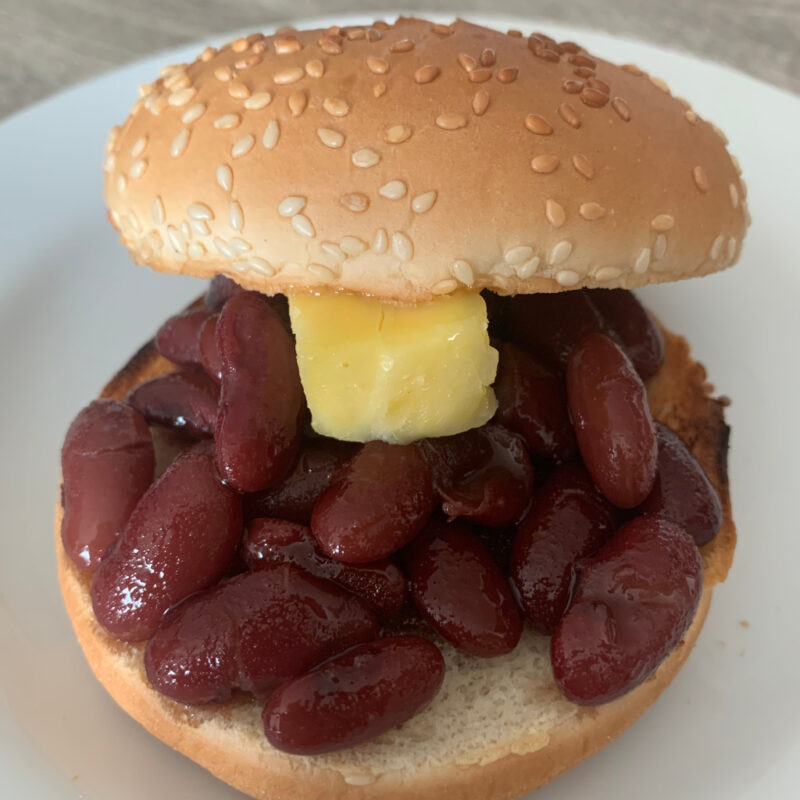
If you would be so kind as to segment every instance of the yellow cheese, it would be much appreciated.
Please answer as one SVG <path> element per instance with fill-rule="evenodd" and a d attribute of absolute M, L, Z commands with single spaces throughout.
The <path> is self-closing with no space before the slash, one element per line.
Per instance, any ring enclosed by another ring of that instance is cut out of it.
<path fill-rule="evenodd" d="M 497 404 L 491 385 L 495 377 L 499 353 L 489 345 L 486 305 L 480 294 L 462 292 L 410 307 L 388 304 L 372 298 L 344 295 L 300 295 L 289 298 L 291 321 L 296 338 L 299 369 L 315 432 L 342 440 L 363 442 L 378 439 L 395 443 L 406 443 L 428 437 L 449 435 L 480 426 L 493 417 Z"/>

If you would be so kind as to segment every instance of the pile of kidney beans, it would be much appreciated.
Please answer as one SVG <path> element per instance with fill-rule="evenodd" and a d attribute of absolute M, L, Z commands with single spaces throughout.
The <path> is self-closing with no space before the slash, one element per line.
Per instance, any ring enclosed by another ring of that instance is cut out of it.
<path fill-rule="evenodd" d="M 721 525 L 721 505 L 706 475 L 677 435 L 651 418 L 643 382 L 657 372 L 665 354 L 661 333 L 632 294 L 617 289 L 505 298 L 487 294 L 492 339 L 501 354 L 495 388 L 500 408 L 491 423 L 467 433 L 400 446 L 374 441 L 359 446 L 316 436 L 309 426 L 285 299 L 246 292 L 224 277 L 213 279 L 204 302 L 165 322 L 154 343 L 179 369 L 136 386 L 123 402 L 96 399 L 72 423 L 62 450 L 64 550 L 78 568 L 91 574 L 91 597 L 97 621 L 122 641 L 144 642 L 147 677 L 158 691 L 185 704 L 219 703 L 244 690 L 264 701 L 263 722 L 268 741 L 282 750 L 306 755 L 351 746 L 400 724 L 428 704 L 443 682 L 444 663 L 438 647 L 425 637 L 425 624 L 456 648 L 479 657 L 499 656 L 515 649 L 525 622 L 550 638 L 555 682 L 570 701 L 591 705 L 613 700 L 643 682 L 680 641 L 694 616 L 703 584 L 699 547 L 712 539 Z M 151 426 L 167 426 L 182 435 L 182 451 L 157 478 Z"/>

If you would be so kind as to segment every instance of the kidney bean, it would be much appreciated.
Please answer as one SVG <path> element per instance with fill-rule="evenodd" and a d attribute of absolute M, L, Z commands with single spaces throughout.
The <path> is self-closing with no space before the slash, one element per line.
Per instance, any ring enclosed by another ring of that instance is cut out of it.
<path fill-rule="evenodd" d="M 661 423 L 656 423 L 658 446 L 658 469 L 653 489 L 639 509 L 642 513 L 659 515 L 683 528 L 692 536 L 699 547 L 707 543 L 717 535 L 722 523 L 722 509 L 717 493 L 700 465 L 677 434 Z"/>
<path fill-rule="evenodd" d="M 518 521 L 528 506 L 534 484 L 534 471 L 522 439 L 499 425 L 488 425 L 452 436 L 423 440 L 419 446 L 432 471 L 434 486 L 442 500 L 442 510 L 451 519 L 459 517 L 487 526 L 503 527 Z"/>
<path fill-rule="evenodd" d="M 563 380 L 542 366 L 518 346 L 512 343 L 504 343 L 499 348 L 499 366 L 494 388 L 499 405 L 496 420 L 523 437 L 531 454 L 536 458 L 565 461 L 573 456 L 577 448 L 575 437 L 568 414 L 566 392 Z"/>
<path fill-rule="evenodd" d="M 203 368 L 208 375 L 217 384 L 221 383 L 222 377 L 222 366 L 216 342 L 216 328 L 219 314 L 214 314 L 206 319 L 199 329 L 198 336 L 198 347 Z"/>
<path fill-rule="evenodd" d="M 621 508 L 632 508 L 640 504 L 653 488 L 657 464 L 657 446 L 654 426 L 643 383 L 625 354 L 611 339 L 602 334 L 590 334 L 581 340 L 570 357 L 567 369 L 567 386 L 569 406 L 582 458 L 595 483 L 612 503 Z"/>
<path fill-rule="evenodd" d="M 147 424 L 138 412 L 126 405 L 109 399 L 94 400 L 76 416 L 67 433 L 61 452 L 63 518 L 61 526 L 61 537 L 66 554 L 77 567 L 84 570 L 96 568 L 127 522 L 131 513 L 153 479 L 155 463 L 154 447 Z"/>
<path fill-rule="evenodd" d="M 530 511 L 520 525 L 513 544 L 511 573 L 523 610 L 534 628 L 541 633 L 551 636 L 569 603 L 575 577 L 576 562 L 595 553 L 615 529 L 616 511 L 601 494 L 581 464 L 570 464 L 560 467 L 534 495 Z"/>
<path fill-rule="evenodd" d="M 358 446 L 351 443 L 321 437 L 305 440 L 294 468 L 286 478 L 268 489 L 245 496 L 245 515 L 248 520 L 257 517 L 271 517 L 309 524 L 315 504 L 330 484 L 334 474 L 355 454 Z"/>
<path fill-rule="evenodd" d="M 264 296 L 254 292 L 243 292 L 233 296 L 224 306 L 217 323 L 216 338 L 222 366 L 222 386 L 215 438 L 218 470 L 227 483 L 238 491 L 249 492 L 262 490 L 282 479 L 292 467 L 299 448 L 305 407 L 293 342 Z"/>
<path fill-rule="evenodd" d="M 252 570 L 279 563 L 293 563 L 314 575 L 331 580 L 353 593 L 365 603 L 385 622 L 397 621 L 402 615 L 406 602 L 406 579 L 401 570 L 392 562 L 386 559 L 358 565 L 347 565 L 326 557 L 305 525 L 279 519 L 259 518 L 248 522 L 243 548 L 243 555 L 248 568 Z"/>
<path fill-rule="evenodd" d="M 197 438 L 209 437 L 213 435 L 216 420 L 219 390 L 215 383 L 206 375 L 198 371 L 180 371 L 156 377 L 132 388 L 125 401 L 141 413 L 149 422 L 171 427 Z"/>
<path fill-rule="evenodd" d="M 431 626 L 458 649 L 475 656 L 491 657 L 510 652 L 518 643 L 522 629 L 522 620 L 507 581 L 476 534 L 464 523 L 434 521 L 410 547 L 406 555 L 411 595 L 416 607 Z"/>
<path fill-rule="evenodd" d="M 395 445 L 374 441 L 363 445 L 349 463 L 339 471 L 315 505 L 311 521 L 311 530 L 326 555 L 337 560 L 353 564 L 369 562 L 391 555 L 415 537 L 427 521 L 436 506 L 429 468 L 413 445 Z"/>
<path fill-rule="evenodd" d="M 663 335 L 650 314 L 632 292 L 622 289 L 596 289 L 586 290 L 590 299 L 615 335 L 642 379 L 646 380 L 656 374 L 663 363 L 665 355 Z"/>
<path fill-rule="evenodd" d="M 225 573 L 240 543 L 242 532 L 241 499 L 220 482 L 215 470 L 211 442 L 196 445 L 179 456 L 145 494 L 134 510 L 116 546 L 103 561 L 90 588 L 96 620 L 110 633 L 120 640 L 140 641 L 149 637 L 156 628 L 164 612 L 191 594 L 216 583 Z"/>
<path fill-rule="evenodd" d="M 319 666 L 310 672 L 279 687 L 268 700 L 262 714 L 266 738 L 277 749 L 300 755 L 318 754 L 353 746 L 371 739 L 404 723 L 425 707 L 437 694 L 443 681 L 445 666 L 441 653 L 435 645 L 419 637 L 407 635 L 384 638 L 356 647 Z"/>
<path fill-rule="evenodd" d="M 322 661 L 354 645 L 377 638 L 378 626 L 375 616 L 361 601 L 330 582 L 309 574 L 292 564 L 281 564 L 253 572 L 244 573 L 188 599 L 167 614 L 148 643 L 145 652 L 145 667 L 149 681 L 158 691 L 182 703 L 199 704 L 226 701 L 234 688 L 263 696 L 282 681 L 301 674 Z"/>
<path fill-rule="evenodd" d="M 204 299 L 206 307 L 213 312 L 219 312 L 228 300 L 235 295 L 245 291 L 244 289 L 231 279 L 224 275 L 219 274 L 215 276 L 209 283 Z"/>
<path fill-rule="evenodd" d="M 692 622 L 702 590 L 702 563 L 695 543 L 685 531 L 672 523 L 657 517 L 640 517 L 624 525 L 603 547 L 598 554 L 581 567 L 575 590 L 573 603 L 560 622 L 551 642 L 551 657 L 556 683 L 568 699 L 585 706 L 608 702 L 630 691 L 648 678 L 680 641 Z"/>
<path fill-rule="evenodd" d="M 198 344 L 198 335 L 201 327 L 211 314 L 205 307 L 189 309 L 168 319 L 159 329 L 155 337 L 155 347 L 162 356 L 176 363 L 183 365 L 201 365 L 201 357 Z"/>

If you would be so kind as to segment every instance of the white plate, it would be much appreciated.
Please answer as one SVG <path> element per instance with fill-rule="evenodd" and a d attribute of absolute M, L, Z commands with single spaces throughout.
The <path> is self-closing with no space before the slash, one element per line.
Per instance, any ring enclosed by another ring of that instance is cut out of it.
<path fill-rule="evenodd" d="M 125 117 L 138 83 L 149 80 L 163 63 L 192 59 L 201 47 L 196 45 L 143 61 L 78 87 L 26 111 L 0 125 L 0 377 L 3 389 L 0 422 L 0 698 L 0 797 L 43 800 L 242 797 L 154 739 L 117 708 L 91 676 L 64 615 L 55 577 L 51 525 L 61 439 L 71 418 L 164 318 L 199 291 L 199 282 L 133 268 L 104 218 L 100 166 L 106 129 Z M 632 41 L 522 20 L 494 19 L 498 27 L 542 28 L 618 62 L 633 61 L 668 79 L 674 90 L 727 131 L 747 177 L 754 220 L 741 263 L 732 271 L 698 281 L 651 288 L 643 294 L 671 328 L 687 334 L 719 390 L 735 398 L 728 415 L 733 428 L 730 473 L 740 540 L 730 580 L 717 590 L 705 630 L 690 661 L 654 708 L 617 742 L 537 795 L 537 800 L 589 797 L 648 798 L 652 800 L 797 798 L 800 794 L 800 693 L 797 680 L 800 645 L 797 593 L 800 540 L 796 499 L 799 469 L 797 425 L 800 264 L 797 247 L 800 218 L 800 99 L 725 68 Z"/>

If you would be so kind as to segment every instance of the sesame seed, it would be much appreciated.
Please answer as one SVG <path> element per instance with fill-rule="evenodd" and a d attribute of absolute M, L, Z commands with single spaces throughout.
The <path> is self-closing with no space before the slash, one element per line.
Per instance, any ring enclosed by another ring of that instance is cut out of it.
<path fill-rule="evenodd" d="M 177 107 L 187 104 L 196 95 L 197 91 L 194 87 L 186 87 L 170 94 L 167 100 L 168 104 Z"/>
<path fill-rule="evenodd" d="M 219 237 L 215 237 L 213 241 L 215 246 L 219 253 L 229 259 L 233 259 L 234 255 L 233 251 L 224 240 L 220 239 Z"/>
<path fill-rule="evenodd" d="M 617 278 L 622 274 L 622 270 L 620 268 L 611 266 L 605 266 L 598 269 L 594 276 L 597 281 L 603 282 L 612 280 Z"/>
<path fill-rule="evenodd" d="M 647 271 L 650 263 L 651 256 L 651 252 L 649 248 L 645 248 L 641 250 L 634 263 L 633 269 L 635 273 L 642 274 Z"/>
<path fill-rule="evenodd" d="M 728 259 L 732 261 L 736 255 L 737 241 L 735 238 L 732 237 L 728 239 L 727 248 L 727 253 Z"/>
<path fill-rule="evenodd" d="M 170 153 L 172 157 L 178 157 L 186 150 L 190 136 L 190 129 L 184 129 L 176 135 L 170 146 Z"/>
<path fill-rule="evenodd" d="M 307 96 L 304 90 L 299 90 L 292 93 L 289 97 L 287 103 L 292 115 L 296 117 L 301 115 L 305 109 L 307 104 Z"/>
<path fill-rule="evenodd" d="M 163 202 L 160 196 L 156 196 L 151 206 L 151 216 L 155 224 L 160 225 L 164 223 L 165 219 L 165 210 Z"/>
<path fill-rule="evenodd" d="M 141 234 L 142 230 L 142 226 L 137 215 L 131 211 L 128 215 L 128 220 L 130 225 L 137 234 Z"/>
<path fill-rule="evenodd" d="M 734 209 L 738 208 L 739 202 L 739 196 L 738 191 L 734 183 L 729 183 L 729 192 L 731 204 Z"/>
<path fill-rule="evenodd" d="M 315 236 L 315 231 L 311 222 L 308 217 L 302 214 L 295 214 L 291 219 L 292 228 L 300 235 L 311 238 Z"/>
<path fill-rule="evenodd" d="M 505 68 L 498 71 L 497 75 L 497 79 L 500 83 L 507 84 L 514 82 L 517 78 L 518 74 L 518 69 L 514 68 Z"/>
<path fill-rule="evenodd" d="M 270 104 L 273 98 L 271 93 L 268 91 L 262 91 L 246 98 L 243 104 L 245 109 L 252 110 L 258 110 Z"/>
<path fill-rule="evenodd" d="M 651 83 L 665 93 L 670 94 L 671 92 L 669 87 L 667 83 L 662 79 L 658 77 L 654 76 L 648 76 Z"/>
<path fill-rule="evenodd" d="M 413 244 L 409 237 L 404 232 L 395 232 L 391 238 L 391 248 L 394 255 L 402 261 L 406 262 L 411 260 L 413 256 Z"/>
<path fill-rule="evenodd" d="M 231 154 L 233 158 L 238 158 L 243 156 L 250 152 L 255 143 L 255 138 L 252 134 L 248 134 L 235 142 L 231 150 Z"/>
<path fill-rule="evenodd" d="M 577 172 L 587 179 L 592 179 L 594 175 L 594 169 L 589 159 L 584 154 L 575 154 L 572 158 L 573 165 Z"/>
<path fill-rule="evenodd" d="M 273 42 L 275 51 L 278 55 L 282 55 L 294 53 L 300 51 L 302 46 L 296 36 L 281 36 L 275 38 Z"/>
<path fill-rule="evenodd" d="M 494 65 L 496 61 L 496 54 L 494 50 L 490 48 L 485 48 L 481 53 L 479 59 L 481 65 L 486 67 Z"/>
<path fill-rule="evenodd" d="M 389 70 L 389 65 L 386 60 L 373 56 L 369 56 L 366 60 L 367 67 L 372 72 L 376 74 L 386 74 Z"/>
<path fill-rule="evenodd" d="M 183 254 L 185 250 L 185 244 L 177 228 L 171 225 L 167 227 L 167 238 L 174 251 L 179 254 Z"/>
<path fill-rule="evenodd" d="M 506 263 L 512 265 L 518 265 L 530 259 L 533 255 L 533 247 L 521 245 L 511 248 L 505 252 L 504 257 Z"/>
<path fill-rule="evenodd" d="M 245 99 L 249 97 L 251 93 L 250 89 L 245 84 L 240 81 L 233 81 L 229 84 L 228 91 L 229 95 L 238 99 Z"/>
<path fill-rule="evenodd" d="M 441 74 L 441 70 L 438 66 L 432 65 L 426 65 L 416 70 L 414 74 L 414 79 L 417 84 L 427 84 L 432 82 Z"/>
<path fill-rule="evenodd" d="M 236 232 L 242 232 L 244 225 L 244 221 L 243 212 L 240 203 L 237 201 L 232 201 L 229 206 L 228 215 L 229 226 Z"/>
<path fill-rule="evenodd" d="M 368 195 L 358 192 L 342 194 L 339 199 L 342 205 L 349 210 L 355 213 L 361 213 L 367 210 L 369 203 Z"/>
<path fill-rule="evenodd" d="M 181 122 L 187 125 L 193 123 L 205 113 L 207 107 L 205 103 L 196 103 L 189 107 L 183 114 L 181 118 Z"/>
<path fill-rule="evenodd" d="M 412 132 L 410 127 L 408 125 L 398 124 L 387 129 L 384 135 L 384 138 L 386 142 L 395 144 L 404 142 L 410 137 Z"/>
<path fill-rule="evenodd" d="M 411 205 L 413 211 L 419 214 L 426 213 L 435 204 L 437 197 L 437 191 L 429 191 L 413 198 Z"/>
<path fill-rule="evenodd" d="M 196 242 L 191 242 L 188 247 L 187 250 L 189 256 L 194 259 L 199 259 L 203 257 L 206 253 L 206 248 L 202 243 Z"/>
<path fill-rule="evenodd" d="M 278 213 L 284 217 L 291 217 L 301 212 L 305 207 L 307 201 L 305 197 L 299 196 L 289 196 L 283 199 L 278 207 Z"/>
<path fill-rule="evenodd" d="M 290 67 L 285 69 L 275 72 L 272 77 L 274 83 L 278 85 L 285 85 L 294 83 L 300 80 L 304 77 L 304 70 L 299 67 Z"/>
<path fill-rule="evenodd" d="M 579 211 L 579 212 L 584 219 L 591 221 L 604 217 L 606 213 L 605 208 L 596 202 L 589 202 L 581 205 Z"/>
<path fill-rule="evenodd" d="M 599 90 L 589 86 L 585 86 L 580 93 L 580 99 L 587 106 L 595 108 L 600 108 L 606 105 L 609 101 L 609 96 L 605 93 Z"/>
<path fill-rule="evenodd" d="M 528 130 L 538 135 L 548 135 L 552 134 L 553 130 L 550 124 L 542 116 L 535 114 L 528 114 L 525 119 L 525 124 Z"/>
<path fill-rule="evenodd" d="M 234 52 L 239 53 L 243 52 L 248 49 L 249 43 L 247 39 L 240 37 L 231 43 L 231 47 Z"/>
<path fill-rule="evenodd" d="M 517 277 L 521 279 L 526 279 L 532 276 L 538 269 L 540 262 L 540 258 L 536 255 L 535 257 L 526 261 L 517 267 L 516 270 Z"/>
<path fill-rule="evenodd" d="M 639 77 L 645 74 L 639 67 L 634 64 L 629 63 L 621 65 L 621 69 L 635 76 Z"/>
<path fill-rule="evenodd" d="M 656 238 L 653 247 L 653 260 L 660 260 L 665 255 L 667 247 L 667 240 L 664 234 L 659 234 Z"/>
<path fill-rule="evenodd" d="M 231 168 L 225 164 L 217 166 L 216 173 L 216 180 L 218 184 L 224 191 L 229 192 L 232 190 L 233 176 Z"/>
<path fill-rule="evenodd" d="M 568 287 L 577 285 L 580 279 L 579 273 L 571 270 L 562 270 L 556 273 L 555 278 L 558 284 L 562 286 Z"/>
<path fill-rule="evenodd" d="M 547 174 L 553 172 L 558 168 L 560 161 L 557 155 L 543 154 L 533 158 L 531 162 L 531 166 L 534 171 L 541 174 Z"/>
<path fill-rule="evenodd" d="M 720 254 L 725 238 L 721 233 L 714 240 L 710 248 L 709 254 L 712 260 L 717 260 Z"/>
<path fill-rule="evenodd" d="M 562 85 L 562 89 L 566 92 L 572 94 L 577 94 L 581 92 L 584 87 L 583 81 L 570 79 L 563 82 Z"/>
<path fill-rule="evenodd" d="M 698 118 L 696 113 L 690 109 L 686 110 L 684 115 L 687 121 L 691 124 L 695 124 Z"/>
<path fill-rule="evenodd" d="M 200 235 L 206 236 L 210 234 L 210 228 L 205 220 L 193 219 L 189 219 L 189 225 L 192 230 L 196 233 Z"/>
<path fill-rule="evenodd" d="M 406 184 L 401 180 L 392 180 L 380 187 L 378 192 L 383 198 L 394 200 L 400 199 L 406 195 L 407 189 Z"/>
<path fill-rule="evenodd" d="M 456 260 L 453 265 L 452 271 L 457 280 L 468 287 L 472 287 L 474 283 L 474 273 L 470 264 L 464 260 Z"/>
<path fill-rule="evenodd" d="M 480 88 L 475 93 L 472 100 L 472 109 L 476 116 L 482 116 L 488 108 L 490 100 L 490 96 L 486 89 Z"/>
<path fill-rule="evenodd" d="M 274 275 L 276 271 L 275 268 L 264 259 L 259 257 L 251 257 L 247 259 L 246 263 L 250 269 L 270 277 Z"/>
<path fill-rule="evenodd" d="M 168 79 L 171 75 L 182 72 L 185 68 L 185 64 L 169 64 L 160 68 L 159 75 L 162 79 Z"/>
<path fill-rule="evenodd" d="M 329 268 L 320 264 L 310 263 L 307 268 L 309 272 L 322 281 L 331 281 L 336 277 L 334 272 Z"/>
<path fill-rule="evenodd" d="M 558 112 L 562 119 L 575 129 L 581 128 L 581 120 L 574 108 L 567 103 L 562 103 L 558 108 Z"/>
<path fill-rule="evenodd" d="M 568 59 L 569 63 L 577 67 L 584 67 L 592 69 L 596 69 L 597 65 L 597 62 L 589 56 L 582 54 L 571 54 Z"/>
<path fill-rule="evenodd" d="M 566 217 L 564 209 L 559 203 L 551 199 L 546 199 L 545 211 L 548 221 L 556 228 L 560 227 L 564 224 Z"/>
<path fill-rule="evenodd" d="M 548 258 L 548 262 L 552 267 L 560 264 L 567 260 L 573 249 L 571 242 L 567 240 L 561 240 L 554 245 L 549 254 Z"/>
<path fill-rule="evenodd" d="M 445 112 L 437 117 L 435 121 L 437 126 L 445 130 L 455 130 L 463 128 L 467 125 L 467 118 L 461 114 L 450 112 Z"/>
<path fill-rule="evenodd" d="M 241 118 L 239 114 L 233 113 L 226 114 L 216 119 L 213 124 L 215 128 L 221 130 L 237 128 L 241 122 Z"/>
<path fill-rule="evenodd" d="M 523 35 L 521 30 L 515 29 L 510 29 L 507 31 L 507 35 L 511 37 L 517 38 L 521 38 Z"/>
<path fill-rule="evenodd" d="M 449 25 L 437 24 L 433 24 L 431 27 L 431 31 L 436 34 L 443 37 L 449 36 L 453 33 L 453 29 Z"/>
<path fill-rule="evenodd" d="M 263 56 L 259 53 L 254 53 L 235 62 L 234 67 L 238 70 L 246 69 L 261 63 Z"/>
<path fill-rule="evenodd" d="M 670 214 L 661 214 L 652 219 L 649 226 L 654 230 L 659 231 L 668 231 L 674 227 L 675 220 Z"/>
<path fill-rule="evenodd" d="M 601 92 L 605 94 L 610 94 L 610 86 L 605 82 L 593 76 L 588 76 L 587 84 L 588 86 Z"/>
<path fill-rule="evenodd" d="M 326 241 L 321 243 L 321 249 L 338 264 L 344 261 L 346 257 L 344 253 L 341 249 L 338 244 Z"/>
<path fill-rule="evenodd" d="M 351 159 L 352 162 L 355 166 L 363 168 L 369 168 L 380 162 L 380 155 L 372 149 L 364 148 L 356 151 L 352 154 Z"/>
<path fill-rule="evenodd" d="M 371 244 L 371 250 L 378 255 L 383 254 L 388 249 L 388 238 L 385 229 L 381 228 L 376 231 Z"/>
<path fill-rule="evenodd" d="M 126 190 L 127 186 L 127 180 L 125 176 L 121 174 L 119 174 L 116 179 L 116 188 L 118 193 L 122 193 Z"/>
<path fill-rule="evenodd" d="M 409 51 L 414 48 L 414 42 L 409 39 L 403 39 L 395 42 L 390 45 L 390 51 L 394 53 L 404 53 Z"/>
<path fill-rule="evenodd" d="M 694 181 L 698 189 L 702 192 L 707 192 L 709 188 L 709 184 L 706 172 L 705 171 L 702 166 L 695 166 L 692 171 Z"/>
<path fill-rule="evenodd" d="M 483 83 L 489 81 L 493 74 L 493 70 L 486 68 L 478 68 L 468 73 L 469 80 L 474 83 Z"/>
<path fill-rule="evenodd" d="M 385 94 L 387 88 L 386 83 L 380 82 L 373 85 L 373 94 L 375 98 L 379 98 Z"/>
<path fill-rule="evenodd" d="M 148 140 L 147 136 L 142 136 L 136 141 L 131 149 L 130 153 L 132 158 L 138 158 L 144 151 L 147 145 Z"/>
<path fill-rule="evenodd" d="M 342 147 L 345 140 L 344 135 L 338 131 L 328 128 L 318 128 L 316 132 L 319 139 L 325 146 L 336 149 Z"/>
<path fill-rule="evenodd" d="M 434 285 L 431 290 L 432 294 L 437 295 L 449 294 L 458 288 L 458 282 L 453 279 L 445 279 Z"/>
<path fill-rule="evenodd" d="M 185 239 L 190 240 L 192 239 L 192 231 L 189 224 L 187 220 L 183 220 L 180 224 L 180 230 Z"/>
<path fill-rule="evenodd" d="M 305 68 L 307 74 L 313 78 L 321 78 L 323 75 L 325 70 L 323 62 L 318 59 L 312 59 L 307 62 Z"/>
<path fill-rule="evenodd" d="M 112 153 L 107 156 L 104 161 L 103 168 L 104 172 L 111 172 L 115 169 L 116 163 L 116 156 Z"/>
<path fill-rule="evenodd" d="M 465 53 L 461 53 L 457 58 L 459 64 L 465 72 L 470 72 L 474 70 L 477 66 L 476 60 L 472 57 Z"/>
<path fill-rule="evenodd" d="M 331 36 L 323 36 L 318 41 L 318 45 L 323 52 L 332 55 L 337 55 L 343 53 L 342 42 Z"/>
<path fill-rule="evenodd" d="M 365 29 L 361 28 L 357 28 L 355 29 L 350 29 L 345 32 L 346 38 L 351 41 L 360 40 L 364 40 L 366 37 L 366 33 Z"/>
<path fill-rule="evenodd" d="M 630 120 L 631 116 L 629 107 L 626 101 L 620 97 L 616 97 L 612 100 L 611 105 L 614 110 L 620 117 L 623 121 L 627 122 Z"/>
<path fill-rule="evenodd" d="M 239 237 L 235 237 L 228 240 L 228 245 L 233 252 L 237 254 L 244 254 L 252 249 L 252 245 L 245 240 Z"/>
<path fill-rule="evenodd" d="M 340 247 L 345 254 L 349 256 L 356 256 L 367 250 L 367 244 L 359 238 L 354 236 L 345 236 L 340 239 L 339 243 Z"/>
<path fill-rule="evenodd" d="M 267 125 L 262 138 L 262 143 L 265 148 L 269 149 L 273 149 L 277 143 L 280 135 L 280 130 L 278 121 L 273 119 Z"/>
<path fill-rule="evenodd" d="M 194 202 L 189 205 L 186 212 L 188 217 L 191 219 L 208 220 L 214 220 L 214 214 L 210 207 L 202 203 Z"/>
<path fill-rule="evenodd" d="M 197 59 L 203 62 L 207 62 L 211 60 L 217 52 L 216 48 L 209 46 L 202 51 Z"/>
<path fill-rule="evenodd" d="M 129 176 L 134 179 L 140 178 L 144 173 L 147 167 L 147 163 L 148 163 L 146 159 L 137 159 L 131 166 L 129 170 Z"/>
<path fill-rule="evenodd" d="M 350 107 L 348 103 L 342 99 L 338 98 L 332 98 L 326 97 L 323 102 L 323 109 L 329 114 L 336 117 L 342 117 L 347 115 L 350 111 Z"/>

